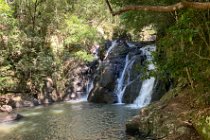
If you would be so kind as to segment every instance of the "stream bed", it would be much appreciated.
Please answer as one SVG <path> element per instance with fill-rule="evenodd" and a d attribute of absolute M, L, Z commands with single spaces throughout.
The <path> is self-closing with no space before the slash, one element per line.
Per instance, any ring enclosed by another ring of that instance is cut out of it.
<path fill-rule="evenodd" d="M 0 124 L 0 140 L 123 140 L 127 139 L 125 132 L 125 122 L 133 116 L 137 114 L 138 110 L 127 107 L 124 105 L 113 105 L 97 104 L 93 104 L 85 102 L 75 103 L 66 102 L 64 103 L 59 103 L 48 106 L 41 106 L 30 108 L 24 108 L 16 110 L 19 114 L 24 115 L 24 118 L 18 121 L 14 122 Z"/>

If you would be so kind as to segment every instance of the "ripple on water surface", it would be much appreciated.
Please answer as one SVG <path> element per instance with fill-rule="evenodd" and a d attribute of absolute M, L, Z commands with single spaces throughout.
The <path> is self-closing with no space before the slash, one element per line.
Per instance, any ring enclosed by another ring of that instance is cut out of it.
<path fill-rule="evenodd" d="M 0 139 L 3 140 L 103 140 L 122 140 L 126 139 L 125 132 L 125 121 L 135 115 L 138 111 L 126 107 L 123 105 L 113 105 L 91 104 L 87 103 L 83 102 L 83 103 L 72 104 L 68 103 L 55 104 L 50 106 L 45 107 L 41 107 L 21 109 L 17 110 L 21 115 L 25 116 L 25 118 L 17 122 L 0 124 Z"/>

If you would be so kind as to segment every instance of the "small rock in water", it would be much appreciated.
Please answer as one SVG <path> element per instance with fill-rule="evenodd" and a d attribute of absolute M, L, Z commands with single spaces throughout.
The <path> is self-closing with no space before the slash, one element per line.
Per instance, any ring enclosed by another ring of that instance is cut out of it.
<path fill-rule="evenodd" d="M 74 94 L 75 93 L 71 94 L 71 98 L 75 98 L 77 96 Z"/>
<path fill-rule="evenodd" d="M 19 114 L 15 113 L 10 113 L 2 112 L 4 113 L 0 113 L 0 123 L 7 122 L 8 122 L 21 119 L 23 116 Z"/>
<path fill-rule="evenodd" d="M 13 110 L 11 106 L 7 105 L 4 105 L 0 107 L 0 110 L 3 112 L 8 112 L 9 113 L 13 111 L 11 110 Z"/>

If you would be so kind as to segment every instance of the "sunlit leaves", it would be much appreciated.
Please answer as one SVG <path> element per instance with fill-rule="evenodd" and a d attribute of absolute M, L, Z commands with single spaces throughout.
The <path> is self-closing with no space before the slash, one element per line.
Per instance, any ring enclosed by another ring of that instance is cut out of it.
<path fill-rule="evenodd" d="M 79 52 L 75 52 L 74 55 L 75 57 L 81 60 L 89 62 L 93 61 L 94 59 L 93 55 L 89 54 L 85 51 L 77 51 Z"/>
<path fill-rule="evenodd" d="M 2 16 L 7 15 L 7 16 L 12 14 L 12 13 L 11 9 L 7 3 L 5 3 L 5 0 L 0 0 L 0 16 Z"/>
<path fill-rule="evenodd" d="M 67 27 L 65 28 L 67 36 L 67 38 L 65 40 L 65 44 L 81 44 L 85 45 L 86 43 L 90 42 L 90 43 L 97 39 L 97 31 L 92 27 L 87 24 L 82 20 L 77 17 L 78 16 L 73 15 L 72 16 L 66 19 L 66 21 Z"/>

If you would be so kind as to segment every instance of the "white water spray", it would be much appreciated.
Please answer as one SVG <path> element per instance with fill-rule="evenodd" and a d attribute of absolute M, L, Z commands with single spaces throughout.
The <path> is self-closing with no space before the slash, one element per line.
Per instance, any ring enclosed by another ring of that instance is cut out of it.
<path fill-rule="evenodd" d="M 89 95 L 91 91 L 94 87 L 94 83 L 92 79 L 88 79 L 88 81 L 86 85 L 86 95 L 85 99 L 87 100 Z"/>
<path fill-rule="evenodd" d="M 106 58 L 107 58 L 109 54 L 116 45 L 117 47 L 117 41 L 116 40 L 112 42 L 112 44 L 107 51 L 105 55 L 104 60 L 106 60 Z"/>
<path fill-rule="evenodd" d="M 117 84 L 116 93 L 118 97 L 118 103 L 121 104 L 122 104 L 122 100 L 125 90 L 127 86 L 128 85 L 130 84 L 129 77 L 128 78 L 127 84 L 125 80 L 126 72 L 130 73 L 129 68 L 132 67 L 133 64 L 135 59 L 134 58 L 133 56 L 129 61 L 129 55 L 127 55 L 125 61 L 125 65 L 120 77 L 117 79 Z M 130 75 L 131 74 L 127 75 L 130 76 Z"/>
<path fill-rule="evenodd" d="M 154 77 L 150 77 L 150 78 L 143 81 L 142 86 L 140 90 L 139 95 L 136 99 L 131 107 L 136 108 L 141 108 L 146 106 L 151 102 L 153 87 L 154 87 L 155 79 Z M 153 57 L 152 59 L 152 55 L 151 53 L 156 50 L 156 47 L 153 45 L 149 45 L 146 47 L 140 49 L 143 51 L 144 55 L 146 55 L 147 59 L 147 60 L 150 64 L 148 66 L 148 70 L 154 70 L 155 68 L 154 64 L 152 63 Z"/>

